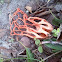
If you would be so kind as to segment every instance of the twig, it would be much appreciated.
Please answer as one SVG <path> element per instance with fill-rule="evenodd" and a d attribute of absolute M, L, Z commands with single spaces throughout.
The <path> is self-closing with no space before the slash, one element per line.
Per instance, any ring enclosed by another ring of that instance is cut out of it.
<path fill-rule="evenodd" d="M 41 9 L 43 10 L 37 11 L 28 16 L 38 16 L 38 17 L 50 14 L 50 11 L 45 11 L 45 9 Z M 51 10 L 53 12 L 57 12 L 55 10 Z"/>
<path fill-rule="evenodd" d="M 62 52 L 62 51 L 57 51 L 59 52 L 54 53 L 47 57 L 42 60 L 44 61 L 53 56 L 61 52 Z"/>
<path fill-rule="evenodd" d="M 54 41 L 56 42 L 52 41 L 42 41 L 41 44 L 51 43 L 52 44 L 57 44 L 62 45 L 62 43 L 60 42 L 58 42 Z"/>
<path fill-rule="evenodd" d="M 52 9 L 53 7 L 54 6 L 50 6 L 48 7 L 41 7 L 41 9 L 47 9 L 45 8 L 49 9 Z"/>
<path fill-rule="evenodd" d="M 38 17 L 50 14 L 50 11 L 45 11 L 45 12 L 40 13 L 34 16 L 38 16 Z M 56 12 L 54 10 L 50 10 L 53 12 Z"/>
<path fill-rule="evenodd" d="M 34 16 L 45 11 L 45 9 L 41 9 L 43 10 L 36 11 L 33 13 L 28 16 Z"/>
<path fill-rule="evenodd" d="M 40 7 L 41 7 L 39 4 L 39 0 L 36 0 L 37 5 Z"/>
<path fill-rule="evenodd" d="M 47 3 L 42 6 L 40 6 L 40 8 L 35 11 L 37 11 L 41 9 L 41 7 L 43 7 L 47 5 Z"/>
<path fill-rule="evenodd" d="M 57 51 L 59 52 L 54 53 L 49 56 L 45 58 L 41 61 L 38 62 L 40 62 L 44 61 L 57 54 L 61 52 L 62 52 L 62 51 Z"/>

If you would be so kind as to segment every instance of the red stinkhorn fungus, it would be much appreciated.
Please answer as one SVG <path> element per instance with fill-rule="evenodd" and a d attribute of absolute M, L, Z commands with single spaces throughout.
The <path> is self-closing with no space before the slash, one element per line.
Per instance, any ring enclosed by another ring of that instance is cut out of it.
<path fill-rule="evenodd" d="M 10 22 L 10 27 L 11 33 L 9 34 L 14 35 L 23 35 L 27 36 L 31 38 L 38 38 L 43 39 L 48 37 L 48 33 L 49 35 L 50 33 L 53 29 L 52 25 L 49 23 L 44 19 L 37 17 L 29 17 L 28 19 L 28 17 L 23 11 L 18 8 L 16 12 L 13 13 L 13 17 L 11 21 Z M 23 16 L 21 18 L 21 13 Z"/>

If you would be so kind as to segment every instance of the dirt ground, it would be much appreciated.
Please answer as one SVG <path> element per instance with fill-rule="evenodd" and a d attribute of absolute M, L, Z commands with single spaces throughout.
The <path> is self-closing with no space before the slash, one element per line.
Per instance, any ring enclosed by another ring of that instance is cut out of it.
<path fill-rule="evenodd" d="M 4 3 L 0 3 L 0 29 L 4 29 L 6 30 L 2 30 L 7 34 L 3 34 L 3 36 L 0 32 L 0 43 L 3 42 L 7 43 L 6 42 L 6 41 L 8 37 L 7 32 L 9 35 L 10 30 L 9 27 L 10 29 L 9 20 L 9 13 L 13 12 L 18 8 L 19 8 L 24 11 L 25 11 L 25 5 L 31 0 L 4 0 Z M 9 40 L 9 39 L 8 38 L 8 40 Z"/>
<path fill-rule="evenodd" d="M 8 50 L 9 48 L 9 47 L 11 44 L 12 43 L 8 41 L 10 41 L 10 29 L 9 18 L 9 14 L 13 12 L 18 8 L 19 8 L 25 12 L 25 5 L 31 0 L 3 0 L 5 1 L 2 0 L 3 2 L 4 3 L 0 2 L 0 30 L 1 28 L 0 33 L 0 47 L 3 47 L 3 49 L 7 48 Z M 1 49 L 1 53 L 5 55 L 6 55 L 4 52 L 3 50 L 3 53 Z M 8 44 L 8 42 L 9 42 L 9 43 Z M 5 48 L 4 48 L 4 47 L 5 47 Z"/>
<path fill-rule="evenodd" d="M 30 2 L 31 0 L 4 0 L 4 2 L 0 2 L 0 52 L 3 55 L 4 58 L 6 58 L 6 57 L 4 57 L 4 56 L 7 56 L 7 58 L 11 58 L 12 56 L 10 54 L 12 52 L 14 57 L 16 56 L 16 53 L 21 54 L 22 53 L 21 50 L 22 48 L 24 49 L 23 47 L 20 47 L 20 45 L 17 42 L 12 42 L 13 41 L 13 39 L 10 34 L 9 14 L 12 14 L 14 11 L 16 11 L 17 8 L 20 8 L 22 11 L 26 12 L 25 6 L 28 4 L 28 2 Z M 26 42 L 30 42 L 28 43 L 29 45 L 28 45 L 29 47 L 34 47 L 35 45 L 31 45 L 31 46 L 29 46 L 30 45 L 30 43 L 33 44 L 35 42 L 31 39 L 27 37 L 24 36 L 24 37 L 20 36 L 21 39 L 22 41 L 28 40 Z M 60 10 L 62 10 L 62 4 L 61 3 L 56 4 L 57 5 L 53 4 L 53 2 L 56 2 L 54 0 L 51 0 L 51 2 L 48 4 L 48 6 L 52 4 L 55 5 L 55 9 L 59 12 Z M 45 18 L 47 19 L 50 20 L 50 17 L 52 21 L 52 18 L 54 18 L 51 16 L 51 17 L 48 16 L 49 18 Z M 43 2 L 47 2 L 48 0 L 39 0 Z M 53 58 L 56 62 L 58 62 L 58 61 L 56 61 L 56 58 L 55 59 Z M 60 16 L 60 14 L 59 13 L 57 15 Z M 14 49 L 13 47 L 15 47 L 16 49 Z M 11 52 L 11 48 L 13 48 Z M 53 62 L 53 60 L 49 62 Z M 10 47 L 12 45 L 13 47 Z M 51 23 L 51 21 L 49 21 Z M 17 62 L 16 60 L 15 62 Z M 62 17 L 59 17 L 62 18 Z M 31 42 L 28 41 L 31 41 Z M 61 15 L 62 16 L 62 14 Z M 18 46 L 16 47 L 16 46 Z M 6 50 L 6 49 L 8 49 Z M 14 53 L 14 52 L 16 52 Z M 58 7 L 59 7 L 59 8 Z M 14 40 L 15 41 L 15 40 Z M 20 48 L 19 47 L 20 47 Z M 17 49 L 18 48 L 18 49 Z M 7 51 L 8 50 L 8 51 Z"/>

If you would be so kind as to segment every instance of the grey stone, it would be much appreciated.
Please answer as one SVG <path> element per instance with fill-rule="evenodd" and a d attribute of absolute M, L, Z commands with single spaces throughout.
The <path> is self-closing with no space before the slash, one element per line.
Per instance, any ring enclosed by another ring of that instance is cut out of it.
<path fill-rule="evenodd" d="M 29 48 L 30 46 L 30 39 L 27 37 L 22 37 L 20 43 L 21 41 L 24 46 Z M 25 48 L 22 46 L 21 44 L 21 48 Z"/>

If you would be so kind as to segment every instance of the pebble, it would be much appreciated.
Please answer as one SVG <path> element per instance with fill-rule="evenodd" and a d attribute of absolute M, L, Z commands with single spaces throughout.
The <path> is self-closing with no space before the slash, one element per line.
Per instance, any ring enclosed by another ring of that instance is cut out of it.
<path fill-rule="evenodd" d="M 22 36 L 21 41 L 24 46 L 29 48 L 30 46 L 30 39 L 27 37 L 23 37 Z M 22 45 L 20 46 L 23 48 L 24 48 Z"/>

